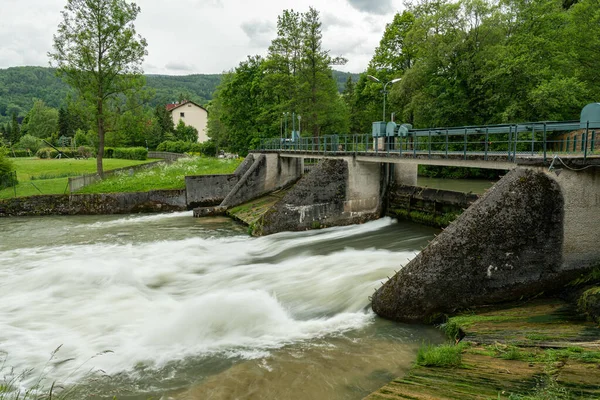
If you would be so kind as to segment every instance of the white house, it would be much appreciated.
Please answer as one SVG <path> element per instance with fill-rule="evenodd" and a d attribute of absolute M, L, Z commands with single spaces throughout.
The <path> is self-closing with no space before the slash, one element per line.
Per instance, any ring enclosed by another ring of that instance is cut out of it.
<path fill-rule="evenodd" d="M 187 100 L 186 101 L 167 104 L 166 108 L 170 113 L 175 127 L 181 119 L 186 125 L 192 126 L 198 130 L 198 142 L 204 142 L 208 140 L 207 129 L 208 111 L 203 107 L 191 101 Z"/>

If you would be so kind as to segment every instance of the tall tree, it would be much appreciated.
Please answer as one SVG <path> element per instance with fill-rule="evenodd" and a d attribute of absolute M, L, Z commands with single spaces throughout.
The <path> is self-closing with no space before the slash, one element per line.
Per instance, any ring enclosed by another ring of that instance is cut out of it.
<path fill-rule="evenodd" d="M 52 64 L 57 68 L 57 72 L 74 88 L 78 91 L 82 99 L 93 105 L 98 136 L 97 173 L 103 177 L 103 162 L 106 118 L 110 101 L 116 99 L 118 95 L 143 86 L 144 82 L 141 65 L 146 54 L 147 41 L 137 34 L 133 23 L 141 9 L 134 3 L 129 3 L 124 0 L 68 0 L 62 15 L 63 19 L 54 37 L 53 52 L 48 53 Z"/>
<path fill-rule="evenodd" d="M 17 118 L 17 114 L 13 112 L 10 126 L 9 141 L 13 144 L 17 144 L 20 139 L 21 135 L 21 131 L 19 123 Z"/>
<path fill-rule="evenodd" d="M 314 137 L 319 136 L 321 132 L 326 134 L 341 133 L 347 133 L 348 129 L 347 113 L 337 89 L 337 85 L 332 75 L 331 65 L 344 65 L 347 60 L 341 57 L 334 58 L 330 56 L 328 51 L 323 49 L 321 24 L 318 11 L 310 6 L 308 12 L 302 14 L 302 34 L 303 40 L 301 52 L 301 62 L 299 82 L 300 89 L 299 98 L 301 106 L 300 111 L 303 115 L 303 120 L 308 132 Z"/>
<path fill-rule="evenodd" d="M 27 114 L 24 120 L 22 128 L 22 134 L 28 134 L 38 138 L 42 138 L 44 139 L 50 137 L 57 131 L 59 115 L 56 109 L 46 106 L 42 100 L 36 100 L 31 110 Z"/>

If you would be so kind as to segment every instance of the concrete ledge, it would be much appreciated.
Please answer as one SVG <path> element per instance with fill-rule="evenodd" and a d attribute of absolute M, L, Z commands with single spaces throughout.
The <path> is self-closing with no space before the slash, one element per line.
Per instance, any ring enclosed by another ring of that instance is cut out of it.
<path fill-rule="evenodd" d="M 226 215 L 227 209 L 227 207 L 217 206 L 213 206 L 215 207 L 203 207 L 195 208 L 193 211 L 193 216 L 198 218 L 202 217 L 215 216 Z"/>
<path fill-rule="evenodd" d="M 158 190 L 156 191 L 129 193 L 99 194 L 51 195 L 33 196 L 0 200 L 0 217 L 19 216 L 67 215 L 92 215 L 163 212 L 172 211 L 183 211 L 187 209 L 185 197 L 185 190 Z"/>

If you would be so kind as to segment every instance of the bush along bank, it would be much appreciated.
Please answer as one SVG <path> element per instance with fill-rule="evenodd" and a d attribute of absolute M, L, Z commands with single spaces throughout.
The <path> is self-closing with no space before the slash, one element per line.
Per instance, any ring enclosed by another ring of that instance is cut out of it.
<path fill-rule="evenodd" d="M 57 149 L 48 147 L 40 148 L 36 153 L 36 157 L 43 159 L 49 159 L 56 158 L 59 154 L 59 149 L 63 156 L 64 155 L 70 158 L 88 158 L 96 156 L 96 151 L 91 147 L 81 146 L 77 148 L 57 148 Z M 135 160 L 146 160 L 148 155 L 148 150 L 143 147 L 119 148 L 106 147 L 104 153 L 104 158 L 111 158 Z"/>
<path fill-rule="evenodd" d="M 568 284 L 559 296 L 552 298 L 539 298 L 510 303 L 501 306 L 483 307 L 459 313 L 449 317 L 440 326 L 448 337 L 449 343 L 439 346 L 423 345 L 419 351 L 416 362 L 407 376 L 396 379 L 366 398 L 370 400 L 411 398 L 418 399 L 443 398 L 478 399 L 483 398 L 517 400 L 591 399 L 600 398 L 600 329 L 597 311 L 599 303 L 597 294 L 600 290 L 600 267 Z"/>

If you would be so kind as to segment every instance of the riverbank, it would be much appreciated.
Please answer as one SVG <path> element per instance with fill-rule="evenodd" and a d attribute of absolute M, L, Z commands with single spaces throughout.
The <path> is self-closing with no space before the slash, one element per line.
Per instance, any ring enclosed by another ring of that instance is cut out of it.
<path fill-rule="evenodd" d="M 600 398 L 600 331 L 598 324 L 587 320 L 579 314 L 574 304 L 558 298 L 549 298 L 509 304 L 499 307 L 487 307 L 451 317 L 443 327 L 452 339 L 449 345 L 422 349 L 415 364 L 406 376 L 398 378 L 367 397 L 368 400 L 415 399 L 531 399 L 591 399 Z"/>

